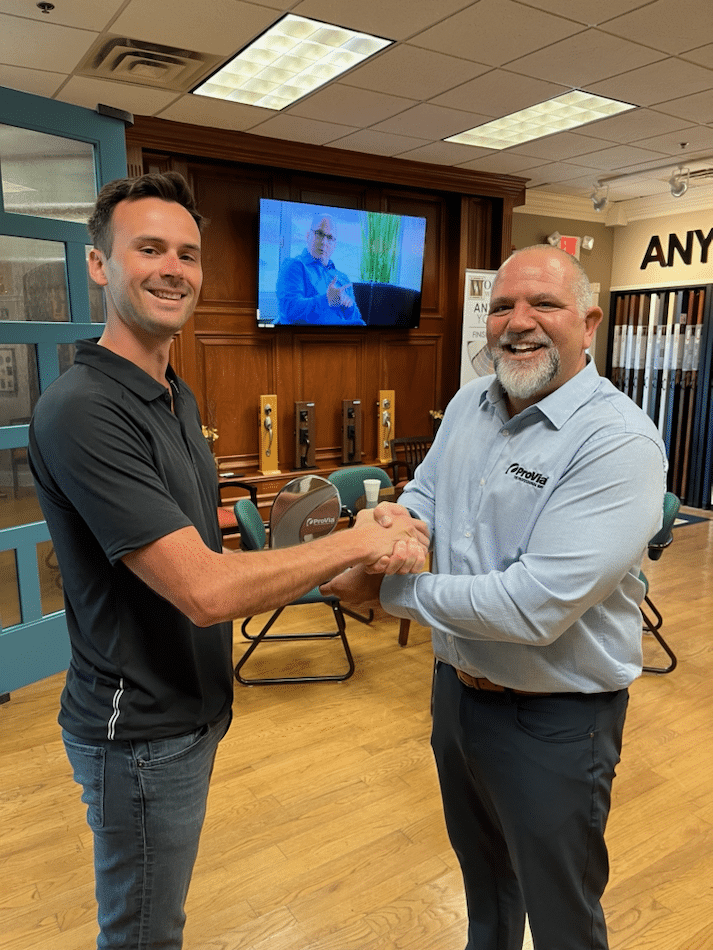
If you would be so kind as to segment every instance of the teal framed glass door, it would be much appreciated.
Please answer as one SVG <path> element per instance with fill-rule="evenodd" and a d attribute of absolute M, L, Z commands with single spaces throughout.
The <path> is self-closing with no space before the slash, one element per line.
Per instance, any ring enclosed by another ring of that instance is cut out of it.
<path fill-rule="evenodd" d="M 75 341 L 81 338 L 101 335 L 104 318 L 102 293 L 88 280 L 86 262 L 89 240 L 86 224 L 98 190 L 106 182 L 126 175 L 124 122 L 85 109 L 0 87 L 0 696 L 66 668 L 69 661 L 69 643 L 65 620 L 61 580 L 49 534 L 38 503 L 27 461 L 29 420 L 40 393 L 72 363 Z"/>

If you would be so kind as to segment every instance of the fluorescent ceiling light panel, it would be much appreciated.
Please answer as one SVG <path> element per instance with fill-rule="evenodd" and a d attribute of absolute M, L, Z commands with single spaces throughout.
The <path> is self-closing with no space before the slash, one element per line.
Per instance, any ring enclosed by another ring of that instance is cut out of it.
<path fill-rule="evenodd" d="M 568 130 L 636 108 L 634 105 L 575 90 L 563 95 L 447 138 L 445 141 L 491 149 L 505 149 L 552 134 Z"/>
<path fill-rule="evenodd" d="M 390 45 L 393 41 L 380 38 L 291 14 L 287 14 L 209 78 L 192 91 L 196 94 L 280 111 Z"/>

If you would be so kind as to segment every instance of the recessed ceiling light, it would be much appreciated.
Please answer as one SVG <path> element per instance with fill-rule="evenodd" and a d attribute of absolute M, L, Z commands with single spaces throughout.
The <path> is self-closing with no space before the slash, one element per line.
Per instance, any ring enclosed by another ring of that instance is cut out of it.
<path fill-rule="evenodd" d="M 287 14 L 253 42 L 192 91 L 196 94 L 280 111 L 390 45 L 392 41 L 291 14 Z"/>
<path fill-rule="evenodd" d="M 491 149 L 504 149 L 552 134 L 581 126 L 597 120 L 636 108 L 634 105 L 575 90 L 568 93 L 447 138 L 445 141 Z"/>

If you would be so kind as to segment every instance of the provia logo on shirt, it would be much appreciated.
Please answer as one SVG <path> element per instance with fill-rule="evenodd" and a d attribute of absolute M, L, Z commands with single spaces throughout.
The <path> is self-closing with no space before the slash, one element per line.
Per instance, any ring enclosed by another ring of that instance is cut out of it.
<path fill-rule="evenodd" d="M 517 463 L 513 463 L 506 468 L 506 473 L 513 476 L 517 480 L 531 484 L 538 488 L 542 488 L 547 484 L 548 478 L 540 473 L 526 469 Z"/>

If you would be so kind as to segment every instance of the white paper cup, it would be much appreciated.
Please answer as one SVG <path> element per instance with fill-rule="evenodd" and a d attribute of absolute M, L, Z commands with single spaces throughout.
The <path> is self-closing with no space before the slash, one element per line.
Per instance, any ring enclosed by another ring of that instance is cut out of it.
<path fill-rule="evenodd" d="M 375 508 L 377 506 L 379 498 L 379 494 L 381 487 L 381 483 L 379 479 L 364 479 L 364 486 L 367 509 Z"/>

